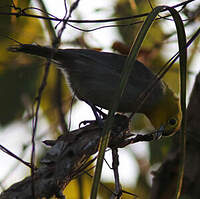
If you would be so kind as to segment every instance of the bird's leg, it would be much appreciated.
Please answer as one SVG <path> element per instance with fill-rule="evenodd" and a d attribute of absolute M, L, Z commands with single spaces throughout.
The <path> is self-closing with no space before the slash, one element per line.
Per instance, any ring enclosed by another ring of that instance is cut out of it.
<path fill-rule="evenodd" d="M 100 116 L 102 116 L 103 121 L 105 119 L 106 119 L 108 115 L 102 111 L 100 110 L 102 109 L 100 109 L 95 106 L 96 111 L 98 112 Z"/>
<path fill-rule="evenodd" d="M 93 112 L 97 122 L 101 127 L 103 125 L 102 120 L 99 114 L 98 115 L 99 111 L 96 107 L 96 106 L 91 103 L 87 101 L 86 103 L 90 106 Z"/>
<path fill-rule="evenodd" d="M 88 124 L 96 123 L 98 121 L 94 120 L 83 120 L 85 121 L 81 121 L 79 124 L 79 128 L 82 126 L 80 125 L 84 125 L 84 126 Z"/>
<path fill-rule="evenodd" d="M 102 115 L 103 119 L 107 117 L 108 116 L 104 113 L 93 104 L 88 101 L 85 101 L 91 108 L 93 112 L 96 119 L 95 121 L 89 120 L 80 122 L 79 125 L 80 128 L 81 124 L 82 124 L 86 125 L 87 123 L 91 124 L 92 123 L 97 122 L 100 127 L 103 127 L 103 122 L 101 117 Z"/>

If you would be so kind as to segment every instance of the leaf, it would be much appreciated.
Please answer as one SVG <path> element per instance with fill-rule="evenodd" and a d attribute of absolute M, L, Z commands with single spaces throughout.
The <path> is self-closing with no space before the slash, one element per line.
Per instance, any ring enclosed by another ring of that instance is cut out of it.
<path fill-rule="evenodd" d="M 7 49 L 10 43 L 14 41 L 6 37 L 8 36 L 16 40 L 19 40 L 20 42 L 31 43 L 37 39 L 42 37 L 43 33 L 39 20 L 35 19 L 31 19 L 24 17 L 19 16 L 19 17 L 8 15 L 1 15 L 0 18 L 1 21 L 0 26 L 0 40 L 1 44 L 0 49 L 1 54 L 0 59 L 0 125 L 6 125 L 11 122 L 15 120 L 20 118 L 23 114 L 25 110 L 25 105 L 23 101 L 24 97 L 33 102 L 34 97 L 35 97 L 39 72 L 39 68 L 34 67 L 39 64 L 39 60 L 31 61 L 30 57 L 27 57 L 19 55 L 16 59 L 16 54 L 8 52 Z M 15 5 L 18 9 L 10 8 L 11 2 L 10 0 L 5 0 L 0 2 L 0 11 L 5 13 L 10 12 L 18 12 L 29 6 L 30 0 L 18 1 L 14 1 Z"/>
<path fill-rule="evenodd" d="M 22 115 L 24 113 L 25 107 L 24 99 L 26 98 L 31 99 L 29 100 L 34 99 L 35 94 L 36 90 L 36 84 L 37 76 L 39 71 L 36 67 L 32 65 L 33 66 L 9 69 L 2 71 L 1 70 L 0 77 L 0 110 L 0 123 L 1 125 L 5 125 L 11 122 L 16 119 L 19 119 Z"/>

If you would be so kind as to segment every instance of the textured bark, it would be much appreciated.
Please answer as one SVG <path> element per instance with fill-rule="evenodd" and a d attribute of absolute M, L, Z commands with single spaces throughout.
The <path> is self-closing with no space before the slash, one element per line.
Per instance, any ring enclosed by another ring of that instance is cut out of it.
<path fill-rule="evenodd" d="M 92 124 L 85 127 L 60 136 L 57 140 L 53 141 L 46 141 L 45 143 L 52 146 L 47 152 L 46 156 L 41 160 L 41 166 L 35 171 L 34 180 L 35 190 L 35 194 L 36 198 L 43 198 L 41 197 L 49 198 L 54 195 L 59 196 L 57 197 L 62 198 L 62 191 L 65 187 L 74 177 L 82 172 L 91 162 L 91 161 L 88 162 L 89 157 L 97 152 L 98 147 L 102 129 L 95 124 Z M 32 177 L 30 176 L 19 182 L 13 185 L 5 191 L 0 195 L 0 199 L 32 199 Z M 128 129 L 128 122 L 127 117 L 120 115 L 115 116 L 115 120 L 112 131 L 109 144 L 110 147 L 119 146 L 131 136 L 126 130 Z"/>

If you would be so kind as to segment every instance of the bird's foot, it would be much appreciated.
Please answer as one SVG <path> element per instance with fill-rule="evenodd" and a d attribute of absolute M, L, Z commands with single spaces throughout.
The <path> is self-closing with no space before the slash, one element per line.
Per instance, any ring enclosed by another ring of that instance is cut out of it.
<path fill-rule="evenodd" d="M 161 128 L 153 132 L 153 136 L 154 138 L 152 139 L 157 140 L 158 140 L 162 138 L 163 136 L 164 131 L 164 127 L 162 126 L 163 127 L 159 127 Z"/>
<path fill-rule="evenodd" d="M 85 121 L 81 121 L 79 124 L 79 129 L 81 126 L 82 125 L 86 126 L 87 125 L 96 124 L 97 122 L 97 120 L 84 120 Z"/>

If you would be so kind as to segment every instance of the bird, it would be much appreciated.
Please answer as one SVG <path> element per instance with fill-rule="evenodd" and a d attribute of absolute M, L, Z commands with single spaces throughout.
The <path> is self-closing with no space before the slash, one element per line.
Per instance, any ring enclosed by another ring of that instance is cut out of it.
<path fill-rule="evenodd" d="M 121 75 L 127 56 L 109 52 L 98 51 L 90 49 L 78 49 L 74 48 L 64 49 L 57 49 L 49 47 L 32 44 L 21 44 L 17 45 L 9 46 L 8 50 L 14 52 L 20 52 L 51 59 L 64 74 L 66 80 L 70 86 L 71 90 L 77 98 L 90 104 L 94 112 L 95 107 L 98 107 L 110 110 L 114 101 L 114 96 L 115 92 L 119 87 Z M 162 131 L 162 136 L 171 136 L 180 129 L 182 117 L 182 113 L 180 104 L 180 100 L 177 96 L 162 79 L 157 81 L 157 83 L 148 97 L 140 107 L 137 101 L 146 88 L 155 80 L 156 76 L 149 68 L 139 61 L 136 60 L 133 67 L 133 70 L 130 75 L 124 92 L 120 99 L 117 112 L 124 113 L 129 113 L 136 112 L 145 114 L 152 124 L 155 129 Z"/>

